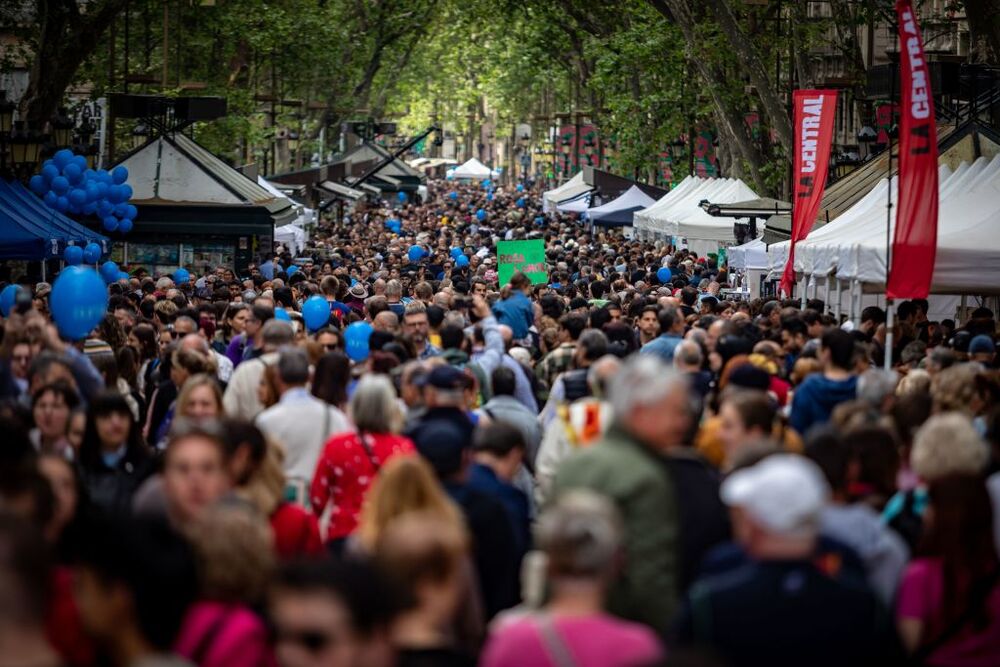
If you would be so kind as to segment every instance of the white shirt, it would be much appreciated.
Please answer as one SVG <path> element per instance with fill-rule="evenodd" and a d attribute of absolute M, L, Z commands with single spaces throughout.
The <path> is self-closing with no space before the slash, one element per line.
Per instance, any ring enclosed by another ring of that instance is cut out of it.
<path fill-rule="evenodd" d="M 256 419 L 257 426 L 267 435 L 279 443 L 285 451 L 284 471 L 289 480 L 302 480 L 308 482 L 313 478 L 318 461 L 326 443 L 333 434 L 354 430 L 350 422 L 342 411 L 311 395 L 306 389 L 300 387 L 288 390 L 282 396 L 279 403 L 263 411 Z"/>
<path fill-rule="evenodd" d="M 252 421 L 264 409 L 258 398 L 258 387 L 266 366 L 275 363 L 278 358 L 278 353 L 269 353 L 257 358 L 244 361 L 237 366 L 233 372 L 223 398 L 223 403 L 226 414 L 230 417 Z"/>

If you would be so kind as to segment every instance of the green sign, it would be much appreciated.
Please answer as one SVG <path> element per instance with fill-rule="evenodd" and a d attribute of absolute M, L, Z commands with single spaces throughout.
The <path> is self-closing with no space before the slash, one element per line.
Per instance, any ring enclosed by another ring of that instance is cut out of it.
<path fill-rule="evenodd" d="M 498 270 L 499 285 L 506 285 L 515 271 L 521 271 L 526 274 L 533 284 L 546 284 L 548 280 L 544 240 L 540 239 L 533 240 L 511 241 L 497 242 Z"/>

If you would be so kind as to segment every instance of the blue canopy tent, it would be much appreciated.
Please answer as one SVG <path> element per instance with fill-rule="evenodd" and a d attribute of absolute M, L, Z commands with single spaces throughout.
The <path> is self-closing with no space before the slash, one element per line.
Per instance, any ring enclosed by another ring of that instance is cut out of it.
<path fill-rule="evenodd" d="M 608 226 L 631 226 L 633 222 L 633 214 L 637 211 L 647 208 L 655 203 L 654 199 L 635 186 L 632 186 L 619 197 L 598 207 L 586 209 L 587 218 L 595 225 Z"/>
<path fill-rule="evenodd" d="M 35 195 L 18 182 L 6 182 L 0 179 L 0 259 L 43 260 L 61 257 L 67 245 L 84 246 L 91 242 L 98 242 L 105 254 L 110 248 L 110 239 L 80 224 L 50 208 Z"/>

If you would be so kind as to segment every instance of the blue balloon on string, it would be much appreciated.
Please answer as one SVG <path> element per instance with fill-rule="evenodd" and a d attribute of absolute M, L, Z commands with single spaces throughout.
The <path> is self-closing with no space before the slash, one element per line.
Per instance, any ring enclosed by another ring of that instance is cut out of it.
<path fill-rule="evenodd" d="M 397 193 L 397 198 L 400 203 L 405 203 L 407 200 L 407 194 L 401 191 Z"/>
<path fill-rule="evenodd" d="M 519 193 L 524 191 L 524 185 L 519 183 L 516 187 L 516 191 L 519 192 Z"/>
<path fill-rule="evenodd" d="M 449 198 L 453 201 L 457 200 L 459 196 L 457 192 L 453 191 L 449 193 Z"/>
<path fill-rule="evenodd" d="M 408 253 L 408 257 L 411 262 L 416 262 L 420 260 L 424 256 L 425 252 L 423 248 L 418 245 L 414 245 L 409 248 Z"/>
<path fill-rule="evenodd" d="M 113 183 L 121 185 L 125 183 L 128 179 L 129 173 L 126 167 L 122 166 L 117 166 L 111 171 L 111 176 Z"/>
<path fill-rule="evenodd" d="M 356 362 L 361 362 L 367 359 L 369 355 L 369 341 L 373 331 L 372 326 L 366 322 L 354 322 L 345 329 L 344 335 L 345 349 L 347 354 L 350 359 Z"/>
<path fill-rule="evenodd" d="M 490 179 L 486 179 L 482 181 L 482 186 L 487 189 L 491 186 L 491 181 Z"/>
<path fill-rule="evenodd" d="M 98 243 L 92 242 L 86 245 L 83 252 L 83 259 L 88 264 L 96 264 L 99 260 L 102 254 L 102 248 Z"/>
<path fill-rule="evenodd" d="M 478 209 L 476 212 L 476 217 L 480 222 L 484 221 L 487 217 L 487 212 L 483 209 Z"/>
<path fill-rule="evenodd" d="M 40 196 L 44 195 L 49 189 L 44 177 L 40 174 L 36 174 L 29 179 L 29 188 L 36 194 Z"/>
<path fill-rule="evenodd" d="M 114 205 L 105 199 L 101 199 L 97 201 L 97 212 L 100 217 L 104 218 L 113 215 L 114 209 Z"/>
<path fill-rule="evenodd" d="M 173 275 L 173 279 L 175 283 L 179 286 L 190 282 L 190 274 L 188 270 L 184 268 L 178 268 Z"/>
<path fill-rule="evenodd" d="M 126 183 L 119 186 L 121 193 L 122 201 L 126 202 L 131 199 L 134 193 L 132 186 Z"/>
<path fill-rule="evenodd" d="M 119 219 L 118 230 L 120 233 L 125 234 L 129 233 L 133 228 L 133 219 L 125 218 L 120 220 Z"/>
<path fill-rule="evenodd" d="M 101 265 L 100 270 L 101 275 L 108 284 L 116 281 L 120 272 L 118 265 L 114 261 L 108 260 Z"/>
<path fill-rule="evenodd" d="M 463 268 L 469 265 L 469 257 L 464 254 L 455 259 L 455 266 L 458 268 Z"/>
<path fill-rule="evenodd" d="M 281 307 L 277 307 L 274 311 L 274 315 L 275 319 L 283 321 L 291 322 L 291 318 L 285 308 Z"/>
<path fill-rule="evenodd" d="M 487 194 L 487 201 L 493 201 L 494 197 L 493 193 L 491 192 Z"/>
<path fill-rule="evenodd" d="M 96 202 L 88 202 L 83 206 L 81 210 L 84 214 L 88 215 L 92 215 L 96 213 Z"/>
<path fill-rule="evenodd" d="M 106 312 L 108 296 L 106 287 L 100 276 L 90 268 L 79 266 L 73 266 L 63 269 L 54 283 L 50 297 L 50 308 L 54 322 L 61 336 L 69 340 L 79 340 L 85 338 L 103 318 Z"/>
<path fill-rule="evenodd" d="M 126 281 L 130 279 L 130 275 L 126 272 L 124 271 L 120 271 L 118 279 L 120 281 L 124 280 Z"/>
<path fill-rule="evenodd" d="M 97 184 L 93 182 L 85 182 L 84 189 L 86 193 L 88 202 L 95 203 L 99 200 L 99 190 Z"/>
<path fill-rule="evenodd" d="M 0 293 L 0 313 L 5 317 L 7 317 L 15 305 L 19 286 L 12 284 L 4 288 Z"/>
<path fill-rule="evenodd" d="M 84 258 L 84 251 L 80 246 L 70 245 L 65 248 L 63 258 L 67 265 L 74 266 L 81 264 Z"/>
<path fill-rule="evenodd" d="M 103 200 L 107 199 L 109 194 L 109 190 L 110 186 L 106 183 L 102 181 L 98 180 L 96 182 L 98 194 L 99 199 Z"/>
<path fill-rule="evenodd" d="M 137 207 L 131 204 L 125 204 L 125 218 L 131 220 L 135 220 L 138 212 Z"/>
<path fill-rule="evenodd" d="M 104 169 L 98 169 L 95 174 L 95 179 L 99 182 L 104 183 L 110 185 L 112 182 L 112 178 L 108 171 Z"/>
<path fill-rule="evenodd" d="M 72 162 L 74 156 L 71 150 L 66 149 L 58 150 L 53 157 L 53 162 L 61 171 L 65 169 L 66 166 Z"/>
<path fill-rule="evenodd" d="M 462 249 L 458 246 L 450 248 L 450 256 L 454 259 L 464 254 Z"/>
<path fill-rule="evenodd" d="M 324 297 L 317 295 L 313 295 L 303 303 L 301 312 L 308 331 L 316 331 L 324 327 L 328 323 L 331 313 L 329 304 Z"/>
<path fill-rule="evenodd" d="M 656 274 L 658 279 L 661 284 L 665 284 L 669 282 L 672 277 L 672 273 L 669 267 L 661 267 Z"/>
<path fill-rule="evenodd" d="M 298 265 L 293 264 L 291 265 L 290 265 L 286 272 L 289 277 L 299 271 L 299 269 Z"/>

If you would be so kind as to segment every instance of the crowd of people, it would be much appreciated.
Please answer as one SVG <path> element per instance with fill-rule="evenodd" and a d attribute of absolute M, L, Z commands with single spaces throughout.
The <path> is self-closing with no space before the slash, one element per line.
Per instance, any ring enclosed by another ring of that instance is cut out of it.
<path fill-rule="evenodd" d="M 204 667 L 802 665 L 927 665 L 964 667 L 1000 665 L 1000 395 L 994 314 L 981 306 L 964 321 L 929 321 L 926 300 L 899 304 L 893 346 L 894 371 L 885 371 L 887 315 L 875 305 L 864 309 L 858 327 L 834 317 L 821 301 L 731 298 L 735 276 L 717 258 L 543 212 L 538 192 L 439 181 L 427 201 L 361 206 L 337 223 L 321 222 L 304 257 L 281 251 L 238 276 L 230 266 L 192 272 L 188 283 L 131 266 L 130 277 L 109 285 L 108 313 L 85 341 L 62 341 L 48 311 L 49 284 L 14 277 L 31 295 L 4 317 L 0 353 L 0 666 Z M 537 238 L 545 241 L 548 279 L 539 285 L 518 271 L 499 284 L 496 242 Z M 314 294 L 330 303 L 327 325 L 310 331 L 300 308 Z M 348 327 L 358 321 L 372 326 L 366 349 L 348 348 Z"/>

